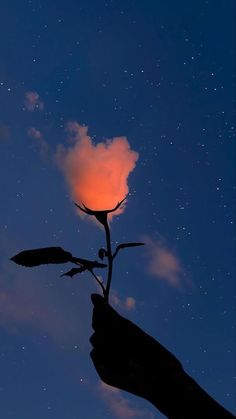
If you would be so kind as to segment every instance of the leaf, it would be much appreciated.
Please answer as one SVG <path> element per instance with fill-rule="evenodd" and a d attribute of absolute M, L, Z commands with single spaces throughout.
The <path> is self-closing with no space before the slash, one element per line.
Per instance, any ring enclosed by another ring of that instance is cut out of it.
<path fill-rule="evenodd" d="M 78 258 L 74 258 L 74 261 L 79 264 L 85 267 L 86 269 L 91 270 L 94 268 L 103 268 L 107 267 L 107 265 L 102 263 L 100 263 L 96 261 L 91 261 L 86 259 Z"/>
<path fill-rule="evenodd" d="M 73 262 L 74 259 L 71 253 L 64 250 L 60 247 L 48 247 L 44 248 L 27 250 L 21 252 L 10 259 L 17 264 L 28 267 L 32 267 L 44 264 L 58 264 L 62 263 Z"/>
<path fill-rule="evenodd" d="M 86 270 L 86 268 L 82 266 L 83 267 L 77 268 L 73 268 L 69 271 L 61 275 L 61 277 L 66 276 L 68 276 L 72 278 L 75 275 L 79 273 L 81 273 Z"/>
<path fill-rule="evenodd" d="M 98 254 L 99 258 L 103 260 L 106 255 L 107 257 L 107 252 L 104 248 L 100 248 L 98 252 Z"/>
<path fill-rule="evenodd" d="M 128 243 L 122 243 L 118 245 L 113 255 L 113 259 L 115 258 L 120 249 L 131 247 L 135 247 L 143 245 L 145 245 L 145 243 L 134 242 L 130 242 Z"/>
<path fill-rule="evenodd" d="M 145 243 L 133 242 L 129 242 L 131 243 L 125 243 L 119 244 L 117 248 L 122 248 L 131 247 L 135 247 L 143 245 L 145 245 Z"/>

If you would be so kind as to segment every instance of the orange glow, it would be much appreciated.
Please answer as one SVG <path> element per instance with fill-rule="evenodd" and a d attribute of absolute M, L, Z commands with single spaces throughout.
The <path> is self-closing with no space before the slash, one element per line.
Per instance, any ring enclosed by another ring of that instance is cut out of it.
<path fill-rule="evenodd" d="M 133 170 L 138 159 L 138 153 L 131 150 L 128 142 L 125 137 L 117 137 L 95 145 L 87 134 L 87 127 L 80 126 L 76 121 L 68 125 L 68 131 L 72 137 L 73 143 L 69 150 L 60 145 L 57 151 L 57 160 L 66 177 L 69 186 L 71 190 L 71 194 L 74 201 L 81 204 L 83 203 L 88 207 L 95 210 L 111 209 L 128 194 L 129 189 L 127 181 L 129 175 Z M 124 207 L 120 207 L 116 212 L 109 215 L 111 220 L 111 216 L 117 215 L 123 212 Z"/>

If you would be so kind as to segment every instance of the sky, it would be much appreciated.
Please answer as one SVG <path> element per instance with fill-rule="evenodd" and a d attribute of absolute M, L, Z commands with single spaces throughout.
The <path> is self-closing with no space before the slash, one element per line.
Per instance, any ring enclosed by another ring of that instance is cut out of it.
<path fill-rule="evenodd" d="M 197 1 L 74 0 L 51 2 L 44 0 L 8 0 L 1 3 L 0 26 L 0 186 L 1 192 L 0 225 L 0 417 L 7 419 L 93 419 L 119 418 L 160 419 L 164 417 L 149 402 L 106 386 L 100 381 L 90 358 L 92 305 L 89 295 L 100 291 L 94 279 L 85 273 L 73 278 L 61 277 L 69 265 L 50 265 L 29 269 L 14 264 L 9 258 L 23 250 L 57 245 L 79 257 L 98 260 L 97 250 L 105 245 L 103 230 L 87 216 L 82 218 L 72 202 L 81 196 L 93 204 L 93 198 L 112 195 L 112 205 L 128 193 L 125 208 L 110 220 L 113 249 L 120 242 L 144 241 L 146 246 L 120 251 L 115 262 L 110 301 L 117 311 L 138 325 L 174 353 L 188 373 L 214 398 L 226 408 L 235 414 L 235 160 L 235 69 L 234 56 L 235 4 L 230 0 L 226 4 L 219 0 Z M 90 197 L 85 194 L 91 188 Z"/>

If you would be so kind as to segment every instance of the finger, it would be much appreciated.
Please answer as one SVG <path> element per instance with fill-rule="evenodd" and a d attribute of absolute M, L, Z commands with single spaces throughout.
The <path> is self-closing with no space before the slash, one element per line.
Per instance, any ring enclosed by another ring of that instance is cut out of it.
<path fill-rule="evenodd" d="M 106 374 L 107 376 L 106 372 L 107 368 L 106 368 L 104 359 L 99 355 L 96 353 L 98 352 L 93 349 L 90 353 L 90 356 L 97 371 L 101 379 L 103 379 Z"/>
<path fill-rule="evenodd" d="M 96 337 L 95 332 L 90 338 L 89 340 L 92 346 L 94 347 L 96 343 Z"/>
<path fill-rule="evenodd" d="M 90 352 L 90 356 L 93 362 L 95 368 L 99 376 L 102 381 L 109 385 L 114 385 L 114 372 L 112 366 L 112 364 L 106 359 L 105 359 L 98 354 L 97 351 L 93 350 Z"/>
<path fill-rule="evenodd" d="M 96 332 L 90 338 L 90 342 L 96 352 L 98 356 L 102 356 L 100 357 L 106 359 L 113 357 L 113 358 L 118 355 L 116 352 L 116 344 L 115 346 L 113 340 L 107 339 L 105 335 L 101 335 Z"/>
<path fill-rule="evenodd" d="M 97 294 L 92 294 L 91 297 L 92 302 L 94 306 L 94 310 L 98 310 L 103 311 L 107 313 L 110 313 L 110 315 L 119 316 L 119 315 L 105 300 L 101 295 Z"/>
<path fill-rule="evenodd" d="M 92 302 L 94 306 L 93 313 L 92 326 L 94 330 L 98 330 L 104 328 L 104 325 L 106 321 L 107 316 L 108 316 L 107 312 L 107 308 L 108 304 L 107 304 L 102 296 L 98 294 L 92 294 L 91 297 Z"/>
<path fill-rule="evenodd" d="M 109 360 L 105 359 L 98 355 L 96 351 L 92 350 L 90 354 L 90 356 L 93 362 L 95 368 L 101 380 L 107 384 L 111 386 L 116 387 L 121 389 L 125 388 L 122 384 L 122 383 L 126 378 L 122 372 L 121 373 L 122 369 L 118 367 L 118 369 L 114 368 L 114 363 Z"/>
<path fill-rule="evenodd" d="M 95 331 L 100 330 L 106 330 L 110 333 L 114 328 L 117 328 L 116 324 L 120 323 L 121 319 L 123 319 L 111 306 L 104 301 L 104 298 L 94 293 L 91 297 L 92 301 L 94 305 L 93 313 L 92 326 Z"/>
<path fill-rule="evenodd" d="M 94 333 L 90 338 L 90 342 L 95 349 L 98 350 L 105 350 L 107 346 L 108 346 L 104 335 L 99 335 L 98 333 Z"/>

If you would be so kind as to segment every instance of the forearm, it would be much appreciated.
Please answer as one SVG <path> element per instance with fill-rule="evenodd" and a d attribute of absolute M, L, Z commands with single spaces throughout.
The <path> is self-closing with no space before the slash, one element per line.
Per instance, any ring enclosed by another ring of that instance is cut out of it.
<path fill-rule="evenodd" d="M 174 374 L 170 374 L 167 381 L 163 382 L 162 388 L 160 388 L 160 381 L 158 387 L 153 389 L 151 397 L 148 399 L 165 415 L 171 419 L 198 419 L 202 418 L 207 419 L 230 419 L 235 417 L 221 406 L 204 391 L 182 368 L 174 372 Z"/>
<path fill-rule="evenodd" d="M 168 418 L 173 419 L 229 419 L 234 417 L 209 396 L 183 369 L 181 364 L 176 357 L 157 341 L 133 323 L 121 316 L 105 302 L 101 296 L 93 296 L 93 301 L 95 305 L 93 319 L 93 328 L 95 332 L 90 340 L 94 348 L 91 353 L 92 360 L 101 379 L 106 383 L 112 386 L 144 398 L 149 401 Z"/>

